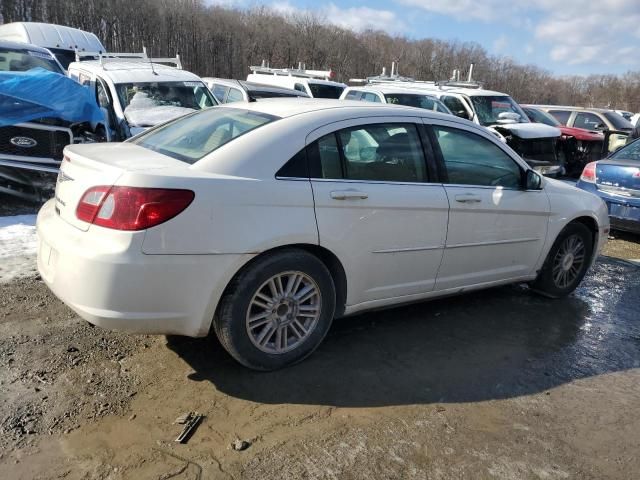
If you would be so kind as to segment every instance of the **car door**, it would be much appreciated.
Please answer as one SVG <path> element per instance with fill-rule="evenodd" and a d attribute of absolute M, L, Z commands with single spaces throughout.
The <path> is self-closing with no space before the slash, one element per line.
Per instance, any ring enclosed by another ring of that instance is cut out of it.
<path fill-rule="evenodd" d="M 547 194 L 543 190 L 527 191 L 522 187 L 525 168 L 516 161 L 508 150 L 485 134 L 447 122 L 435 122 L 428 127 L 435 153 L 440 165 L 445 188 L 450 204 L 450 209 L 445 250 L 436 285 L 438 291 L 521 277 L 530 275 L 541 254 L 545 242 L 550 206 Z"/>
<path fill-rule="evenodd" d="M 593 113 L 587 112 L 577 112 L 573 120 L 572 126 L 575 128 L 580 128 L 593 131 L 606 129 L 607 123 L 597 115 Z"/>
<path fill-rule="evenodd" d="M 226 86 L 221 84 L 215 83 L 211 86 L 210 90 L 214 96 L 221 104 L 225 103 L 226 98 L 229 87 Z"/>
<path fill-rule="evenodd" d="M 452 94 L 444 95 L 440 98 L 444 104 L 455 116 L 469 120 L 472 120 L 474 115 L 473 114 L 466 105 L 462 98 Z"/>
<path fill-rule="evenodd" d="M 433 173 L 429 173 L 419 130 L 422 126 L 419 119 L 403 117 L 389 117 L 365 121 L 363 119 L 333 124 L 315 131 L 307 139 L 307 154 L 314 197 L 320 244 L 335 253 L 343 263 L 348 279 L 348 305 L 428 292 L 433 289 L 441 259 L 445 240 L 449 205 L 442 185 L 431 181 Z"/>

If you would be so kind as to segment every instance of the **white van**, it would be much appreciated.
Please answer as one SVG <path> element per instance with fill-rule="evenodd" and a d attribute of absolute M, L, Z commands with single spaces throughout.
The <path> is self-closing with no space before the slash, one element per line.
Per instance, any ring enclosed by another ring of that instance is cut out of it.
<path fill-rule="evenodd" d="M 0 25 L 0 40 L 28 43 L 47 49 L 53 53 L 65 70 L 71 62 L 75 61 L 75 51 L 97 52 L 105 53 L 106 49 L 95 34 L 70 27 L 52 24 L 32 22 L 17 22 Z"/>
<path fill-rule="evenodd" d="M 299 65 L 299 69 L 279 69 L 262 66 L 250 66 L 252 73 L 247 76 L 247 81 L 257 83 L 287 88 L 301 91 L 314 98 L 323 98 L 338 99 L 347 85 L 343 83 L 332 81 L 336 74 L 332 71 L 306 70 L 303 65 Z"/>
<path fill-rule="evenodd" d="M 89 89 L 96 97 L 96 101 L 105 114 L 107 128 L 105 134 L 107 141 L 122 141 L 151 127 L 180 116 L 219 104 L 200 77 L 190 72 L 183 70 L 179 56 L 172 58 L 149 58 L 145 53 L 117 53 L 101 54 L 90 52 L 83 54 L 78 53 L 78 61 L 69 64 L 68 73 L 69 77 Z M 85 60 L 98 55 L 98 60 Z"/>

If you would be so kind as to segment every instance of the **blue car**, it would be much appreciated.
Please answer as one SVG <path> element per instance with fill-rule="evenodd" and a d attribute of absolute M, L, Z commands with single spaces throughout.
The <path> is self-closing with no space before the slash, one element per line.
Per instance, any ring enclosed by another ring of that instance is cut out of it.
<path fill-rule="evenodd" d="M 584 190 L 594 193 L 603 199 L 607 205 L 612 229 L 622 230 L 640 234 L 640 138 L 618 150 L 605 159 L 587 164 L 576 186 Z"/>

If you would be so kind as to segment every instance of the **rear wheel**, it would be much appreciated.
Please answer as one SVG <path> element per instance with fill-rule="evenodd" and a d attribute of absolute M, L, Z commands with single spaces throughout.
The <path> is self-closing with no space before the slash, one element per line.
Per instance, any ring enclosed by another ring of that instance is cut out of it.
<path fill-rule="evenodd" d="M 565 296 L 574 291 L 582 280 L 591 262 L 593 247 L 592 233 L 584 224 L 575 223 L 567 226 L 560 234 L 554 243 L 537 278 L 532 284 L 533 289 L 548 296 L 556 298 Z"/>
<path fill-rule="evenodd" d="M 260 258 L 239 273 L 227 290 L 221 301 L 214 323 L 214 329 L 223 346 L 241 364 L 256 370 L 274 370 L 299 362 L 313 352 L 321 342 L 331 325 L 335 308 L 335 290 L 331 276 L 325 265 L 316 257 L 300 249 L 286 249 Z"/>

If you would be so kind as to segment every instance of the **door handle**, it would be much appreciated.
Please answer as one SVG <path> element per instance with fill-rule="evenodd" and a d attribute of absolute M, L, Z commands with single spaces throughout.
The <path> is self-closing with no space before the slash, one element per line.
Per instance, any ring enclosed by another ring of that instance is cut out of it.
<path fill-rule="evenodd" d="M 330 195 L 332 199 L 340 200 L 355 199 L 368 199 L 368 194 L 364 192 L 356 190 L 339 190 L 337 191 L 330 191 Z"/>
<path fill-rule="evenodd" d="M 457 202 L 466 203 L 478 203 L 482 201 L 481 197 L 476 195 L 470 194 L 463 194 L 459 195 L 455 195 L 455 199 Z"/>

